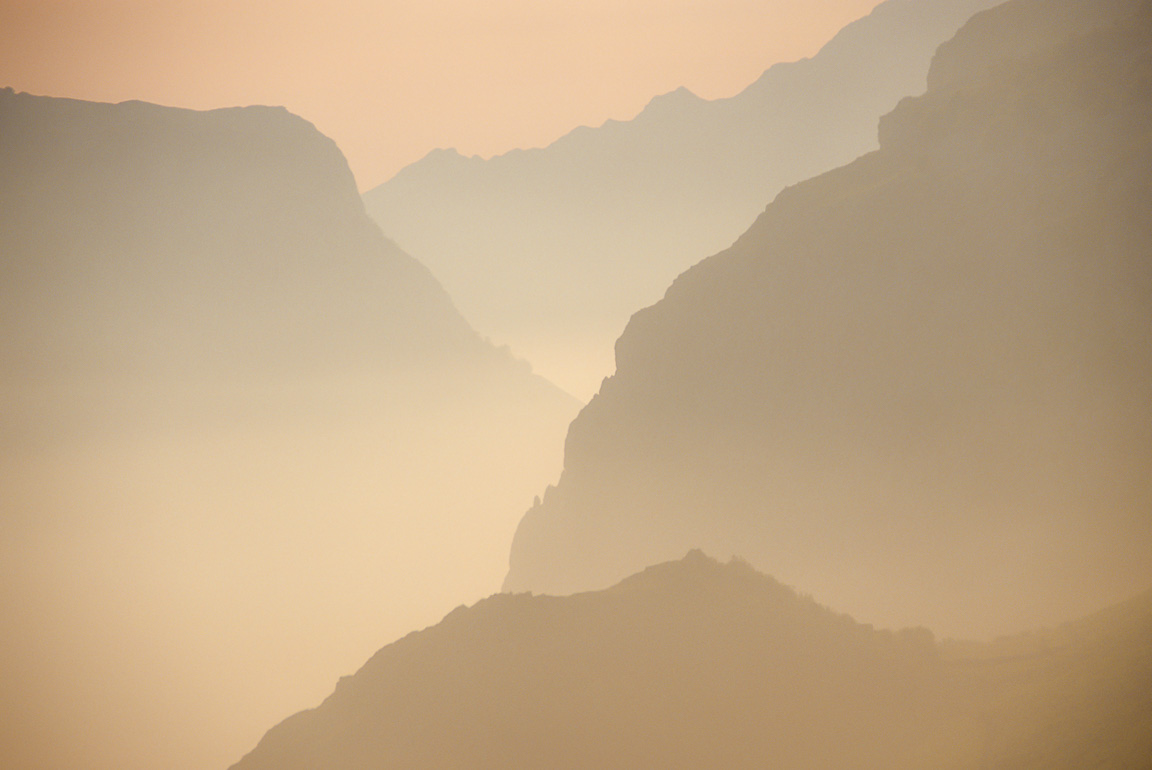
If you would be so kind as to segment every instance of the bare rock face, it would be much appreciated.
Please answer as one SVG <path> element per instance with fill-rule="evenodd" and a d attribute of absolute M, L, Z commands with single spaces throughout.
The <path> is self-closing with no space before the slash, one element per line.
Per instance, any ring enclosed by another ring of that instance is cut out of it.
<path fill-rule="evenodd" d="M 876 148 L 876 121 L 903 97 L 923 92 L 932 51 L 972 15 L 993 0 L 890 0 L 848 26 L 811 59 L 774 65 L 742 92 L 730 98 L 707 101 L 682 88 L 656 98 L 632 120 L 579 128 L 543 149 L 516 150 L 488 160 L 464 157 L 452 150 L 438 150 L 363 196 L 369 212 L 402 247 L 429 266 L 469 321 L 484 334 L 512 346 L 546 376 L 583 399 L 589 397 L 612 370 L 612 346 L 633 311 L 657 301 L 673 278 L 698 260 L 728 247 L 782 188 L 848 162 Z"/>
<path fill-rule="evenodd" d="M 514 540 L 506 589 L 562 594 L 605 586 L 644 566 L 698 546 L 718 555 L 737 554 L 867 621 L 896 626 L 923 623 L 946 635 L 1003 633 L 1080 614 L 1152 583 L 1152 273 L 1150 18 L 1146 4 L 1015 1 L 973 18 L 941 52 L 925 96 L 906 100 L 880 122 L 880 151 L 783 192 L 733 247 L 682 274 L 659 303 L 634 315 L 616 347 L 617 370 L 570 427 L 561 479 L 524 518 Z M 998 25 L 1004 20 L 1036 32 L 1020 50 Z"/>

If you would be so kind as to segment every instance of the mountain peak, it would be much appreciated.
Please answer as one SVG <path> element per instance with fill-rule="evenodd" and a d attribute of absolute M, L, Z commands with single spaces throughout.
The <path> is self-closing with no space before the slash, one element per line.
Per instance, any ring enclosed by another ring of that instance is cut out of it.
<path fill-rule="evenodd" d="M 655 116 L 662 117 L 669 116 L 684 109 L 707 101 L 694 93 L 686 87 L 682 86 L 674 90 L 657 96 L 651 99 L 638 116 L 638 118 L 646 116 Z"/>

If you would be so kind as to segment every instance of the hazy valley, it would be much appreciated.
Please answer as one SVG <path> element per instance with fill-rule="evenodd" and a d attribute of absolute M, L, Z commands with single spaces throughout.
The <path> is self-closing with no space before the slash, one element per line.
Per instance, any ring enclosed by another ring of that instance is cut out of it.
<path fill-rule="evenodd" d="M 706 101 L 683 89 L 655 98 L 635 119 L 575 130 L 549 146 L 481 159 L 438 150 L 362 196 L 342 151 L 309 121 L 273 106 L 192 111 L 139 102 L 110 104 L 0 91 L 0 766 L 16 768 L 618 768 L 1147 768 L 1152 752 L 1152 72 L 1152 3 L 1136 0 L 887 0 L 803 61 L 775 65 L 735 97 Z"/>

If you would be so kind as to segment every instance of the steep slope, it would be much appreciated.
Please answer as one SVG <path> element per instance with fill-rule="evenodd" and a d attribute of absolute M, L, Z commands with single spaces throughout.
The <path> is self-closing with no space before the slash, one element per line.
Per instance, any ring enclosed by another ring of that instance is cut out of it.
<path fill-rule="evenodd" d="M 612 370 L 611 347 L 633 310 L 655 301 L 674 277 L 691 264 L 730 245 L 781 188 L 847 162 L 876 147 L 876 120 L 904 96 L 922 92 L 931 52 L 975 12 L 992 4 L 992 0 L 889 0 L 841 32 L 813 58 L 774 66 L 741 94 L 708 102 L 683 89 L 656 98 L 633 120 L 577 129 L 546 148 L 512 152 L 489 160 L 462 157 L 453 150 L 436 151 L 364 196 L 369 212 L 403 247 L 430 266 L 466 316 L 481 332 L 510 345 L 553 381 L 586 399 Z"/>
<path fill-rule="evenodd" d="M 881 150 L 782 193 L 734 247 L 682 274 L 659 303 L 635 315 L 616 347 L 618 370 L 569 428 L 562 478 L 520 522 L 505 589 L 565 593 L 608 585 L 633 571 L 695 546 L 720 554 L 736 553 L 867 621 L 896 626 L 922 622 L 942 633 L 999 633 L 1051 622 L 1115 600 L 1152 581 L 1152 260 L 1150 13 L 1142 2 L 1016 1 L 974 18 L 941 52 L 927 95 L 905 101 L 880 124 Z M 1000 30 L 1000 21 L 1046 34 L 1017 49 L 1016 34 Z"/>
<path fill-rule="evenodd" d="M 0 92 L 0 608 L 0 658 L 5 684 L 0 699 L 0 765 L 7 767 L 169 768 L 220 766 L 250 744 L 268 723 L 320 696 L 330 679 L 390 637 L 498 588 L 517 511 L 558 470 L 563 433 L 578 405 L 472 331 L 426 269 L 385 239 L 365 212 L 351 173 L 335 144 L 283 109 L 257 107 L 196 112 L 140 103 L 96 104 Z"/>
<path fill-rule="evenodd" d="M 883 768 L 1136 767 L 1149 755 L 1148 715 L 1152 712 L 1152 594 L 1112 610 L 1107 623 L 1095 618 L 1031 637 L 1046 646 L 1039 655 L 1008 655 L 980 644 L 960 657 L 944 658 L 927 630 L 881 631 L 836 614 L 739 562 L 722 565 L 695 551 L 680 561 L 658 565 L 603 591 L 566 597 L 499 595 L 451 613 L 441 623 L 383 648 L 354 675 L 345 678 L 319 707 L 293 716 L 269 731 L 257 747 L 234 766 L 237 770 L 312 768 L 668 768 Z"/>

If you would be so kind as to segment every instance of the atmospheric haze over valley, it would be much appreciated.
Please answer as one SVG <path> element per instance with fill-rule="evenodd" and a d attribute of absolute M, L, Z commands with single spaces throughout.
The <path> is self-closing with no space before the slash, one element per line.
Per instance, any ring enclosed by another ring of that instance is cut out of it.
<path fill-rule="evenodd" d="M 1152 1 L 1135 0 L 896 0 L 793 5 L 780 1 L 799 33 L 839 17 L 806 59 L 772 60 L 721 99 L 671 85 L 633 113 L 485 157 L 440 146 L 363 191 L 336 136 L 400 136 L 367 107 L 359 135 L 313 94 L 317 117 L 274 106 L 175 104 L 101 100 L 57 63 L 42 65 L 75 91 L 38 93 L 26 68 L 1 58 L 0 143 L 0 763 L 15 770 L 256 768 L 1149 768 L 1152 743 Z M 702 31 L 737 27 L 750 6 L 624 3 L 611 31 L 571 27 L 508 0 L 479 17 L 463 3 L 442 29 L 497 35 L 520 70 L 553 65 L 555 41 L 650 35 L 653 61 L 670 51 L 658 33 L 690 20 Z M 340 42 L 338 21 L 391 11 L 401 28 L 419 14 L 348 1 L 315 26 L 321 52 Z M 22 5 L 19 30 L 49 30 L 15 47 L 28 59 L 62 44 L 61 25 Z M 176 21 L 140 11 L 140 26 L 178 39 Z M 373 60 L 348 42 L 348 68 Z M 421 120 L 398 103 L 388 121 Z"/>

